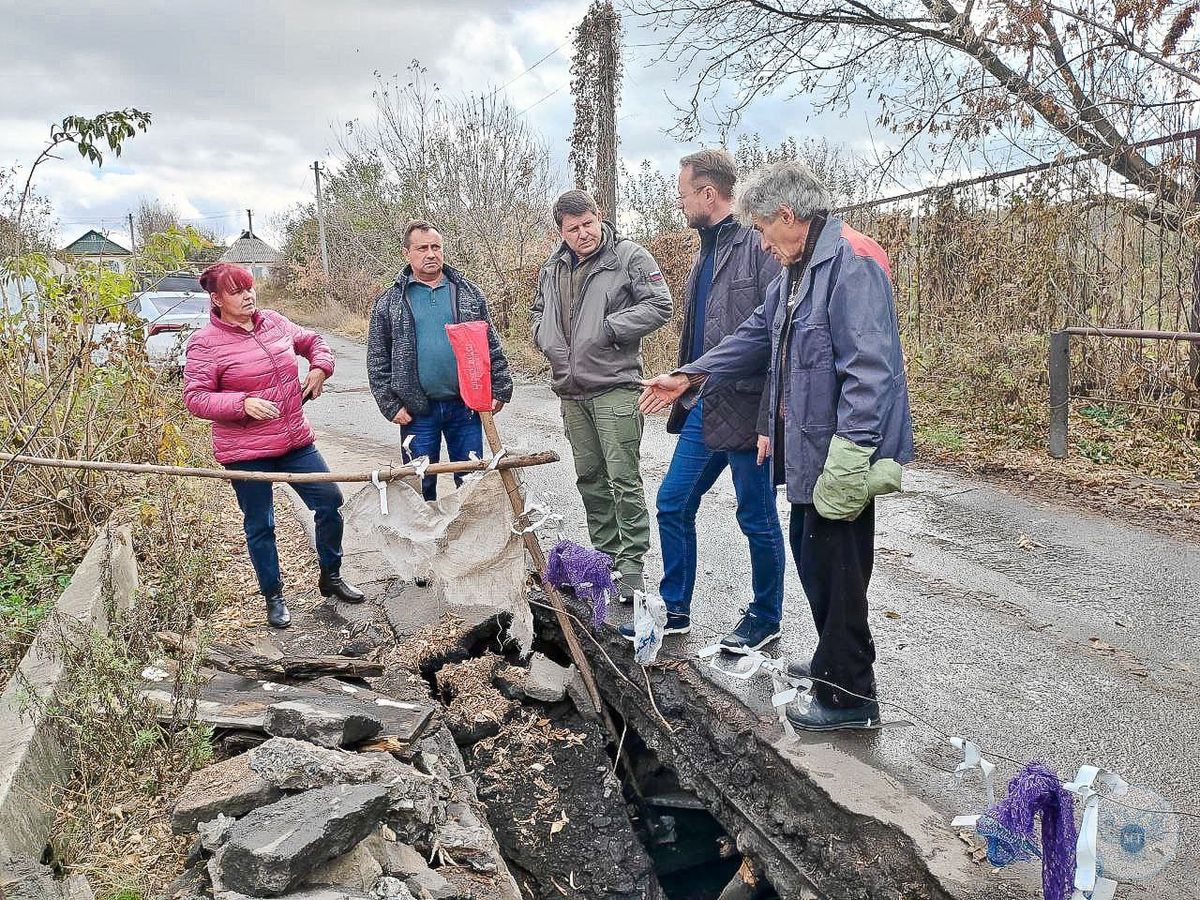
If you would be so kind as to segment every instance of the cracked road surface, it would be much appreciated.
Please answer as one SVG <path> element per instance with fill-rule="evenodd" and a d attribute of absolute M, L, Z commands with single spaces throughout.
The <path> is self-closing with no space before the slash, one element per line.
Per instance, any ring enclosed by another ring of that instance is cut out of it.
<path fill-rule="evenodd" d="M 946 817 L 981 811 L 984 792 L 973 775 L 960 784 L 949 774 L 961 758 L 944 737 L 958 734 L 980 743 L 998 764 L 998 793 L 1017 767 L 1004 759 L 1047 761 L 1068 781 L 1084 761 L 1111 768 L 1132 783 L 1162 794 L 1180 811 L 1200 813 L 1200 766 L 1192 752 L 1200 746 L 1200 627 L 1197 623 L 1200 546 L 1038 500 L 940 470 L 912 467 L 906 472 L 904 493 L 881 499 L 878 511 L 877 562 L 871 588 L 871 622 L 878 650 L 877 682 L 887 718 L 917 723 L 866 734 L 801 739 L 809 752 L 830 748 L 853 756 Z M 692 635 L 667 639 L 666 652 L 685 655 L 714 642 L 735 623 L 749 596 L 749 551 L 736 525 L 733 487 L 726 473 L 702 503 L 698 526 L 700 563 Z M 326 395 L 306 408 L 327 458 L 368 464 L 399 458 L 398 429 L 382 419 L 367 389 L 363 346 L 332 336 L 339 366 Z M 586 544 L 586 529 L 556 399 L 544 383 L 525 380 L 496 422 L 512 450 L 556 449 L 563 463 L 525 471 L 526 482 L 564 516 L 567 536 Z M 1179 819 L 1179 855 L 1154 880 L 1120 888 L 1119 897 L 1194 898 L 1200 869 L 1200 819 Z M 810 613 L 789 558 L 784 638 L 770 650 L 803 658 L 816 643 Z M 650 507 L 675 443 L 661 416 L 649 418 L 643 444 L 643 468 Z M 997 877 L 987 864 L 975 866 L 981 884 L 1006 885 L 994 896 L 1038 896 L 1036 871 L 1026 865 Z M 740 682 L 715 672 L 710 675 L 764 717 L 773 719 L 769 680 Z M 656 533 L 647 578 L 662 572 Z M 780 495 L 781 518 L 789 510 Z"/>

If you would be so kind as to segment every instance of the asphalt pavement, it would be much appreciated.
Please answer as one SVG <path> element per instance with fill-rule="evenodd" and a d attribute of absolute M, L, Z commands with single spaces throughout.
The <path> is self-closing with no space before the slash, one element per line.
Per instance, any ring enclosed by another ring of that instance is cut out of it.
<path fill-rule="evenodd" d="M 1157 877 L 1139 887 L 1123 887 L 1118 896 L 1166 899 L 1198 896 L 1200 825 L 1200 796 L 1200 630 L 1195 616 L 1200 582 L 1200 546 L 918 464 L 906 470 L 904 492 L 880 499 L 877 515 L 877 561 L 871 588 L 871 623 L 878 650 L 877 683 L 886 718 L 915 724 L 807 743 L 831 747 L 883 773 L 947 822 L 951 815 L 981 811 L 984 796 L 977 780 L 956 781 L 950 773 L 962 757 L 946 740 L 953 734 L 978 742 L 998 765 L 998 792 L 1022 762 L 1043 760 L 1068 781 L 1082 763 L 1098 764 L 1163 797 L 1178 811 L 1179 853 Z M 726 473 L 704 500 L 699 517 L 699 571 L 692 635 L 668 639 L 667 650 L 684 656 L 714 642 L 735 623 L 750 595 L 748 550 L 736 524 L 733 487 Z M 333 336 L 338 366 L 324 396 L 306 407 L 323 450 L 345 460 L 384 463 L 399 458 L 398 428 L 382 419 L 366 386 L 364 347 Z M 564 462 L 526 471 L 527 484 L 564 516 L 567 536 L 586 544 L 586 528 L 556 399 L 544 383 L 526 380 L 496 422 L 510 450 L 556 449 Z M 784 638 L 768 650 L 805 659 L 816 643 L 810 613 L 790 561 L 786 587 Z M 643 443 L 643 470 L 650 509 L 674 447 L 663 417 L 649 418 Z M 713 671 L 712 678 L 765 717 L 772 716 L 769 680 L 741 682 Z M 1147 821 L 1150 832 L 1175 829 L 1174 820 L 1109 805 L 1117 820 Z M 648 581 L 662 572 L 656 532 L 647 570 Z M 786 534 L 788 507 L 781 494 L 779 507 Z"/>

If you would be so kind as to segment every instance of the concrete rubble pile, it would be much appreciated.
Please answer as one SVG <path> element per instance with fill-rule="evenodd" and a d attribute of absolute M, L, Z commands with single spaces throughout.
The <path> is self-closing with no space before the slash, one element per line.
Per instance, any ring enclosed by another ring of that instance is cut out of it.
<path fill-rule="evenodd" d="M 308 739 L 274 736 L 249 751 L 196 772 L 176 801 L 171 822 L 175 831 L 197 834 L 189 869 L 162 896 L 176 900 L 213 896 L 218 900 L 278 897 L 330 900 L 349 898 L 398 898 L 402 900 L 455 900 L 475 897 L 511 900 L 520 896 L 490 830 L 481 824 L 473 789 L 451 737 L 442 726 L 403 753 L 405 760 L 388 751 L 355 751 L 327 745 L 349 719 L 331 725 L 330 708 L 295 703 L 287 712 L 288 730 Z"/>

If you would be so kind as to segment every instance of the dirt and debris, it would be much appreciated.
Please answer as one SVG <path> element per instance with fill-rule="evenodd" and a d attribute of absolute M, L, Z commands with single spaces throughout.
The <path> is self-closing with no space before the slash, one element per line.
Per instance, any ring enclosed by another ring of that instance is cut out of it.
<path fill-rule="evenodd" d="M 605 739 L 596 720 L 584 718 L 570 702 L 518 704 L 512 697 L 525 686 L 527 675 L 492 653 L 442 668 L 437 675 L 437 685 L 449 698 L 449 719 L 476 782 L 492 828 L 524 888 L 533 897 L 561 896 L 563 890 L 585 896 L 656 897 L 660 892 L 651 861 L 630 825 L 622 786 L 605 751 Z"/>

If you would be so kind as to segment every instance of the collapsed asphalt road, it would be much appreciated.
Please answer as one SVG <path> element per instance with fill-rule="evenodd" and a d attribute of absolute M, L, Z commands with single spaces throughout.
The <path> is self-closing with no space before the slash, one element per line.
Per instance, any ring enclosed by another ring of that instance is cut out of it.
<path fill-rule="evenodd" d="M 833 739 L 801 739 L 797 765 L 841 759 L 881 774 L 919 807 L 926 804 L 947 822 L 953 814 L 980 811 L 983 793 L 975 780 L 959 784 L 948 773 L 960 759 L 944 735 L 962 735 L 1016 761 L 1043 760 L 1068 780 L 1082 762 L 1096 762 L 1165 797 L 1181 812 L 1200 810 L 1200 765 L 1186 750 L 1200 742 L 1200 628 L 1195 617 L 1200 547 L 1046 503 L 944 472 L 914 467 L 906 475 L 906 491 L 880 503 L 877 567 L 871 590 L 872 622 L 879 654 L 877 676 L 887 718 L 917 721 L 917 725 Z M 713 642 L 735 622 L 748 596 L 748 553 L 736 525 L 732 487 L 725 475 L 702 505 L 694 634 L 669 640 L 668 650 L 681 656 Z M 332 462 L 383 463 L 398 456 L 397 428 L 381 418 L 365 385 L 364 349 L 351 341 L 332 337 L 339 367 L 326 396 L 307 406 L 321 447 Z M 527 482 L 564 517 L 568 536 L 586 543 L 586 534 L 556 400 L 543 383 L 523 383 L 497 422 L 510 448 L 558 450 L 564 463 L 527 472 Z M 1189 898 L 1200 867 L 1200 821 L 1180 818 L 1180 853 L 1155 880 L 1120 889 L 1124 897 Z M 815 635 L 794 569 L 788 573 L 785 635 L 774 651 L 801 658 L 812 650 Z M 663 418 L 648 421 L 642 449 L 650 503 L 669 461 L 674 438 L 665 434 Z M 745 684 L 711 672 L 712 682 L 734 693 L 752 710 L 772 719 L 770 684 L 762 679 Z M 831 776 L 829 791 L 849 790 L 854 803 L 869 809 L 873 799 Z M 1017 767 L 993 756 L 999 764 L 999 791 Z M 648 576 L 660 569 L 657 544 L 647 562 Z M 981 884 L 990 880 L 990 866 L 978 866 Z"/>

